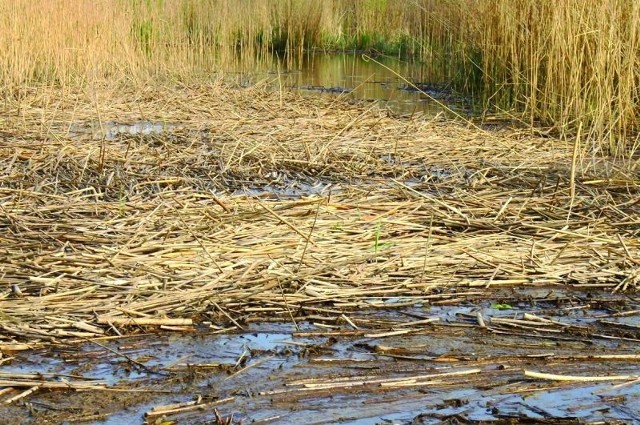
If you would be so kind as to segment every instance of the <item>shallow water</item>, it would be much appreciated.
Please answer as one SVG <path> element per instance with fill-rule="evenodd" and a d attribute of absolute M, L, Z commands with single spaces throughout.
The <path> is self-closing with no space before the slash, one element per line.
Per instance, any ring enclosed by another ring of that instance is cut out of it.
<path fill-rule="evenodd" d="M 121 122 L 110 122 L 103 123 L 96 122 L 76 123 L 70 126 L 67 133 L 68 137 L 75 138 L 88 138 L 94 140 L 114 140 L 122 136 L 150 136 L 166 134 L 179 128 L 177 124 L 172 123 L 149 121 Z"/>
<path fill-rule="evenodd" d="M 374 103 L 397 114 L 406 116 L 420 114 L 431 117 L 443 113 L 449 116 L 456 114 L 470 116 L 474 113 L 469 99 L 454 94 L 449 86 L 431 81 L 424 65 L 391 57 L 381 57 L 374 59 L 358 54 L 318 54 L 308 53 L 299 61 L 286 62 L 273 57 L 259 62 L 250 69 L 241 68 L 225 70 L 226 78 L 244 88 L 264 81 L 275 90 L 290 90 L 299 92 L 305 96 L 346 97 L 356 100 Z M 181 123 L 140 120 L 133 122 L 122 121 L 74 123 L 67 131 L 69 137 L 99 140 L 114 140 L 120 137 L 135 136 L 160 136 L 184 129 Z M 392 157 L 380 159 L 387 162 L 394 162 Z M 187 131 L 198 132 L 206 138 L 206 133 L 187 129 Z M 439 174 L 439 170 L 431 170 L 433 175 Z"/>
<path fill-rule="evenodd" d="M 638 307 L 621 296 L 555 290 L 521 289 L 517 291 L 494 291 L 462 305 L 435 305 L 406 298 L 371 298 L 372 310 L 347 313 L 360 330 L 331 315 L 300 317 L 293 323 L 251 323 L 216 335 L 216 326 L 202 326 L 190 333 L 142 335 L 58 349 L 15 354 L 16 360 L 0 366 L 2 373 L 53 373 L 63 380 L 65 375 L 81 375 L 124 388 L 152 391 L 143 395 L 92 391 L 80 393 L 37 392 L 25 404 L 0 407 L 0 415 L 29 418 L 24 409 L 30 409 L 32 419 L 23 423 L 36 423 L 43 416 L 56 414 L 61 418 L 91 417 L 90 412 L 105 412 L 99 419 L 82 421 L 95 424 L 141 424 L 145 413 L 157 406 L 189 401 L 201 395 L 204 403 L 233 398 L 202 410 L 166 416 L 183 424 L 197 424 L 233 415 L 233 423 L 274 423 L 417 424 L 546 419 L 636 423 L 640 418 L 640 383 L 615 389 L 610 382 L 558 382 L 525 378 L 523 369 L 550 373 L 585 376 L 638 375 L 637 363 L 632 360 L 588 360 L 594 354 L 636 354 L 640 340 L 637 333 L 617 333 L 599 321 L 638 324 Z M 540 326 L 538 331 L 502 327 L 492 319 L 519 318 L 526 312 L 569 326 L 586 326 L 558 332 Z M 435 377 L 415 385 L 386 387 L 375 380 L 402 380 L 431 374 Z M 478 369 L 480 373 L 438 378 L 439 374 Z M 491 327 L 482 330 L 474 318 L 480 312 Z M 629 317 L 617 317 L 621 302 L 627 302 Z M 328 389 L 307 387 L 299 382 L 329 383 Z M 339 385 L 349 378 L 364 383 L 348 387 Z M 402 327 L 427 318 L 437 321 Z M 410 329 L 409 333 L 385 335 L 399 329 Z M 144 370 L 129 360 L 145 365 Z"/>
<path fill-rule="evenodd" d="M 277 88 L 281 87 L 300 91 L 303 95 L 316 96 L 348 96 L 355 99 L 373 101 L 400 114 L 409 115 L 418 112 L 431 116 L 450 108 L 461 114 L 469 114 L 471 110 L 469 100 L 455 95 L 448 85 L 432 81 L 425 65 L 385 56 L 373 59 L 361 54 L 334 54 L 308 53 L 299 61 L 288 63 L 281 61 L 265 61 L 249 71 L 236 71 L 236 81 L 243 85 L 248 85 L 265 80 Z"/>

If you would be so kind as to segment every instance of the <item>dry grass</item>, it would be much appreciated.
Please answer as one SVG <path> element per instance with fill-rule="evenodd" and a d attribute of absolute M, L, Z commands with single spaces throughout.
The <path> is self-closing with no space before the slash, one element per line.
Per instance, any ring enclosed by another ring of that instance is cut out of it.
<path fill-rule="evenodd" d="M 268 92 L 259 87 L 237 90 L 216 83 L 172 88 L 151 85 L 142 91 L 129 91 L 122 86 L 95 87 L 93 93 L 55 89 L 24 93 L 21 103 L 11 103 L 1 117 L 0 177 L 0 275 L 4 290 L 0 298 L 0 347 L 14 349 L 62 339 L 91 337 L 116 331 L 108 325 L 129 318 L 160 324 L 179 324 L 164 319 L 211 319 L 236 326 L 256 314 L 294 321 L 317 308 L 345 311 L 379 306 L 391 297 L 421 303 L 495 285 L 569 285 L 631 291 L 638 286 L 640 257 L 637 210 L 639 181 L 631 166 L 601 165 L 596 175 L 592 162 L 577 158 L 571 187 L 572 144 L 513 133 L 488 133 L 438 121 L 396 119 L 368 105 L 350 105 L 338 99 L 323 105 L 282 93 Z M 142 119 L 162 123 L 164 132 L 153 135 L 104 134 L 116 124 L 132 124 Z M 317 187 L 316 194 L 299 198 L 276 194 L 301 182 Z M 246 187 L 270 189 L 261 196 L 245 196 L 235 191 Z"/>
<path fill-rule="evenodd" d="M 485 75 L 484 81 L 489 93 L 495 93 L 499 105 L 510 105 L 526 112 L 532 125 L 540 120 L 554 126 L 562 133 L 573 132 L 581 126 L 588 129 L 590 137 L 603 143 L 599 146 L 607 151 L 622 153 L 620 141 L 627 141 L 637 135 L 640 106 L 638 95 L 640 80 L 639 30 L 640 8 L 634 1 L 602 1 L 597 3 L 536 1 L 523 0 L 513 1 L 484 2 L 479 10 L 473 12 L 483 17 L 469 43 L 475 45 L 482 53 L 482 68 Z"/>
<path fill-rule="evenodd" d="M 63 85 L 86 85 L 106 79 L 132 81 L 142 86 L 149 77 L 179 79 L 188 83 L 195 74 L 210 74 L 212 69 L 249 69 L 276 49 L 300 54 L 304 48 L 371 49 L 399 55 L 418 55 L 427 65 L 426 76 L 483 97 L 487 106 L 509 111 L 530 124 L 551 127 L 560 134 L 572 134 L 582 125 L 594 149 L 632 156 L 637 145 L 640 75 L 640 34 L 637 23 L 640 19 L 640 6 L 634 1 L 605 0 L 594 4 L 530 0 L 444 1 L 328 0 L 320 2 L 309 0 L 241 0 L 225 1 L 171 0 L 163 1 L 51 0 L 43 2 L 13 0 L 0 3 L 0 81 L 6 93 L 19 97 L 18 89 L 35 81 Z"/>

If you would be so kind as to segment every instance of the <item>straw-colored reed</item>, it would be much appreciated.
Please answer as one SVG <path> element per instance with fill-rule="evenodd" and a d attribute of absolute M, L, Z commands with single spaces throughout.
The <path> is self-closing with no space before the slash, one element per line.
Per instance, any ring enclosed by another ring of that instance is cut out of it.
<path fill-rule="evenodd" d="M 484 100 L 485 107 L 508 111 L 531 125 L 545 125 L 560 134 L 575 134 L 579 127 L 593 140 L 593 149 L 631 156 L 637 147 L 640 75 L 640 30 L 640 6 L 634 1 L 606 0 L 594 4 L 577 1 L 501 0 L 398 1 L 376 0 L 223 0 L 215 1 L 181 0 L 108 1 L 104 0 L 49 1 L 10 0 L 0 3 L 0 83 L 6 96 L 20 97 L 20 89 L 35 82 L 64 85 L 84 85 L 105 79 L 134 81 L 142 87 L 149 77 L 191 80 L 194 75 L 210 75 L 213 70 L 249 69 L 275 51 L 297 57 L 304 49 L 358 49 L 421 59 L 428 66 L 431 82 L 443 82 Z"/>
<path fill-rule="evenodd" d="M 339 99 L 324 99 L 325 104 L 260 88 L 234 89 L 215 83 L 175 88 L 152 86 L 137 93 L 118 87 L 95 87 L 91 94 L 59 90 L 28 92 L 2 114 L 0 150 L 0 239 L 2 295 L 0 299 L 0 348 L 113 332 L 128 320 L 153 324 L 183 325 L 206 318 L 235 326 L 258 314 L 296 321 L 315 308 L 327 307 L 341 311 L 370 307 L 394 297 L 417 303 L 465 290 L 500 285 L 568 285 L 627 290 L 636 288 L 639 280 L 640 246 L 638 239 L 638 164 L 600 163 L 564 142 L 510 132 L 492 133 L 425 118 L 397 119 L 371 105 L 351 105 Z M 161 124 L 160 134 L 114 134 L 115 123 L 131 125 L 142 120 Z M 290 197 L 284 193 L 306 182 L 308 196 Z M 244 188 L 265 189 L 260 196 L 242 194 Z"/>

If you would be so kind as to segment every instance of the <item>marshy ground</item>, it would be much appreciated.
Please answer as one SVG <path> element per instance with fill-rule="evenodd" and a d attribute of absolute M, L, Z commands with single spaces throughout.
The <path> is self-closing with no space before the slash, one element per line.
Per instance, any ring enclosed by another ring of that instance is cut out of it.
<path fill-rule="evenodd" d="M 0 115 L 0 241 L 1 315 L 0 418 L 11 418 L 7 423 L 300 423 L 461 423 L 515 423 L 630 423 L 640 420 L 638 381 L 640 238 L 638 159 L 616 160 L 592 154 L 567 142 L 516 130 L 485 131 L 472 124 L 419 116 L 400 118 L 369 103 L 353 103 L 340 98 L 308 99 L 262 87 L 236 88 L 220 82 L 201 85 L 151 85 L 143 90 L 103 86 L 84 91 L 50 89 L 18 91 Z"/>

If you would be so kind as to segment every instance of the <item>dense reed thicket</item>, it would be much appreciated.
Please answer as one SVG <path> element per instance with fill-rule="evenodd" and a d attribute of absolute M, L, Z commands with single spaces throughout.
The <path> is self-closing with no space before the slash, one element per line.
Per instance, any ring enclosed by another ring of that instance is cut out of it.
<path fill-rule="evenodd" d="M 561 133 L 573 132 L 581 125 L 606 148 L 632 147 L 637 132 L 640 103 L 640 4 L 632 0 L 565 1 L 533 0 L 217 0 L 8 0 L 0 3 L 0 79 L 6 91 L 37 82 L 61 84 L 83 84 L 105 78 L 131 80 L 165 77 L 185 79 L 197 74 L 240 64 L 247 67 L 276 51 L 294 57 L 309 48 L 370 50 L 425 61 L 434 80 L 446 81 L 461 91 L 477 95 L 486 105 L 523 113 L 529 123 L 552 126 Z"/>

